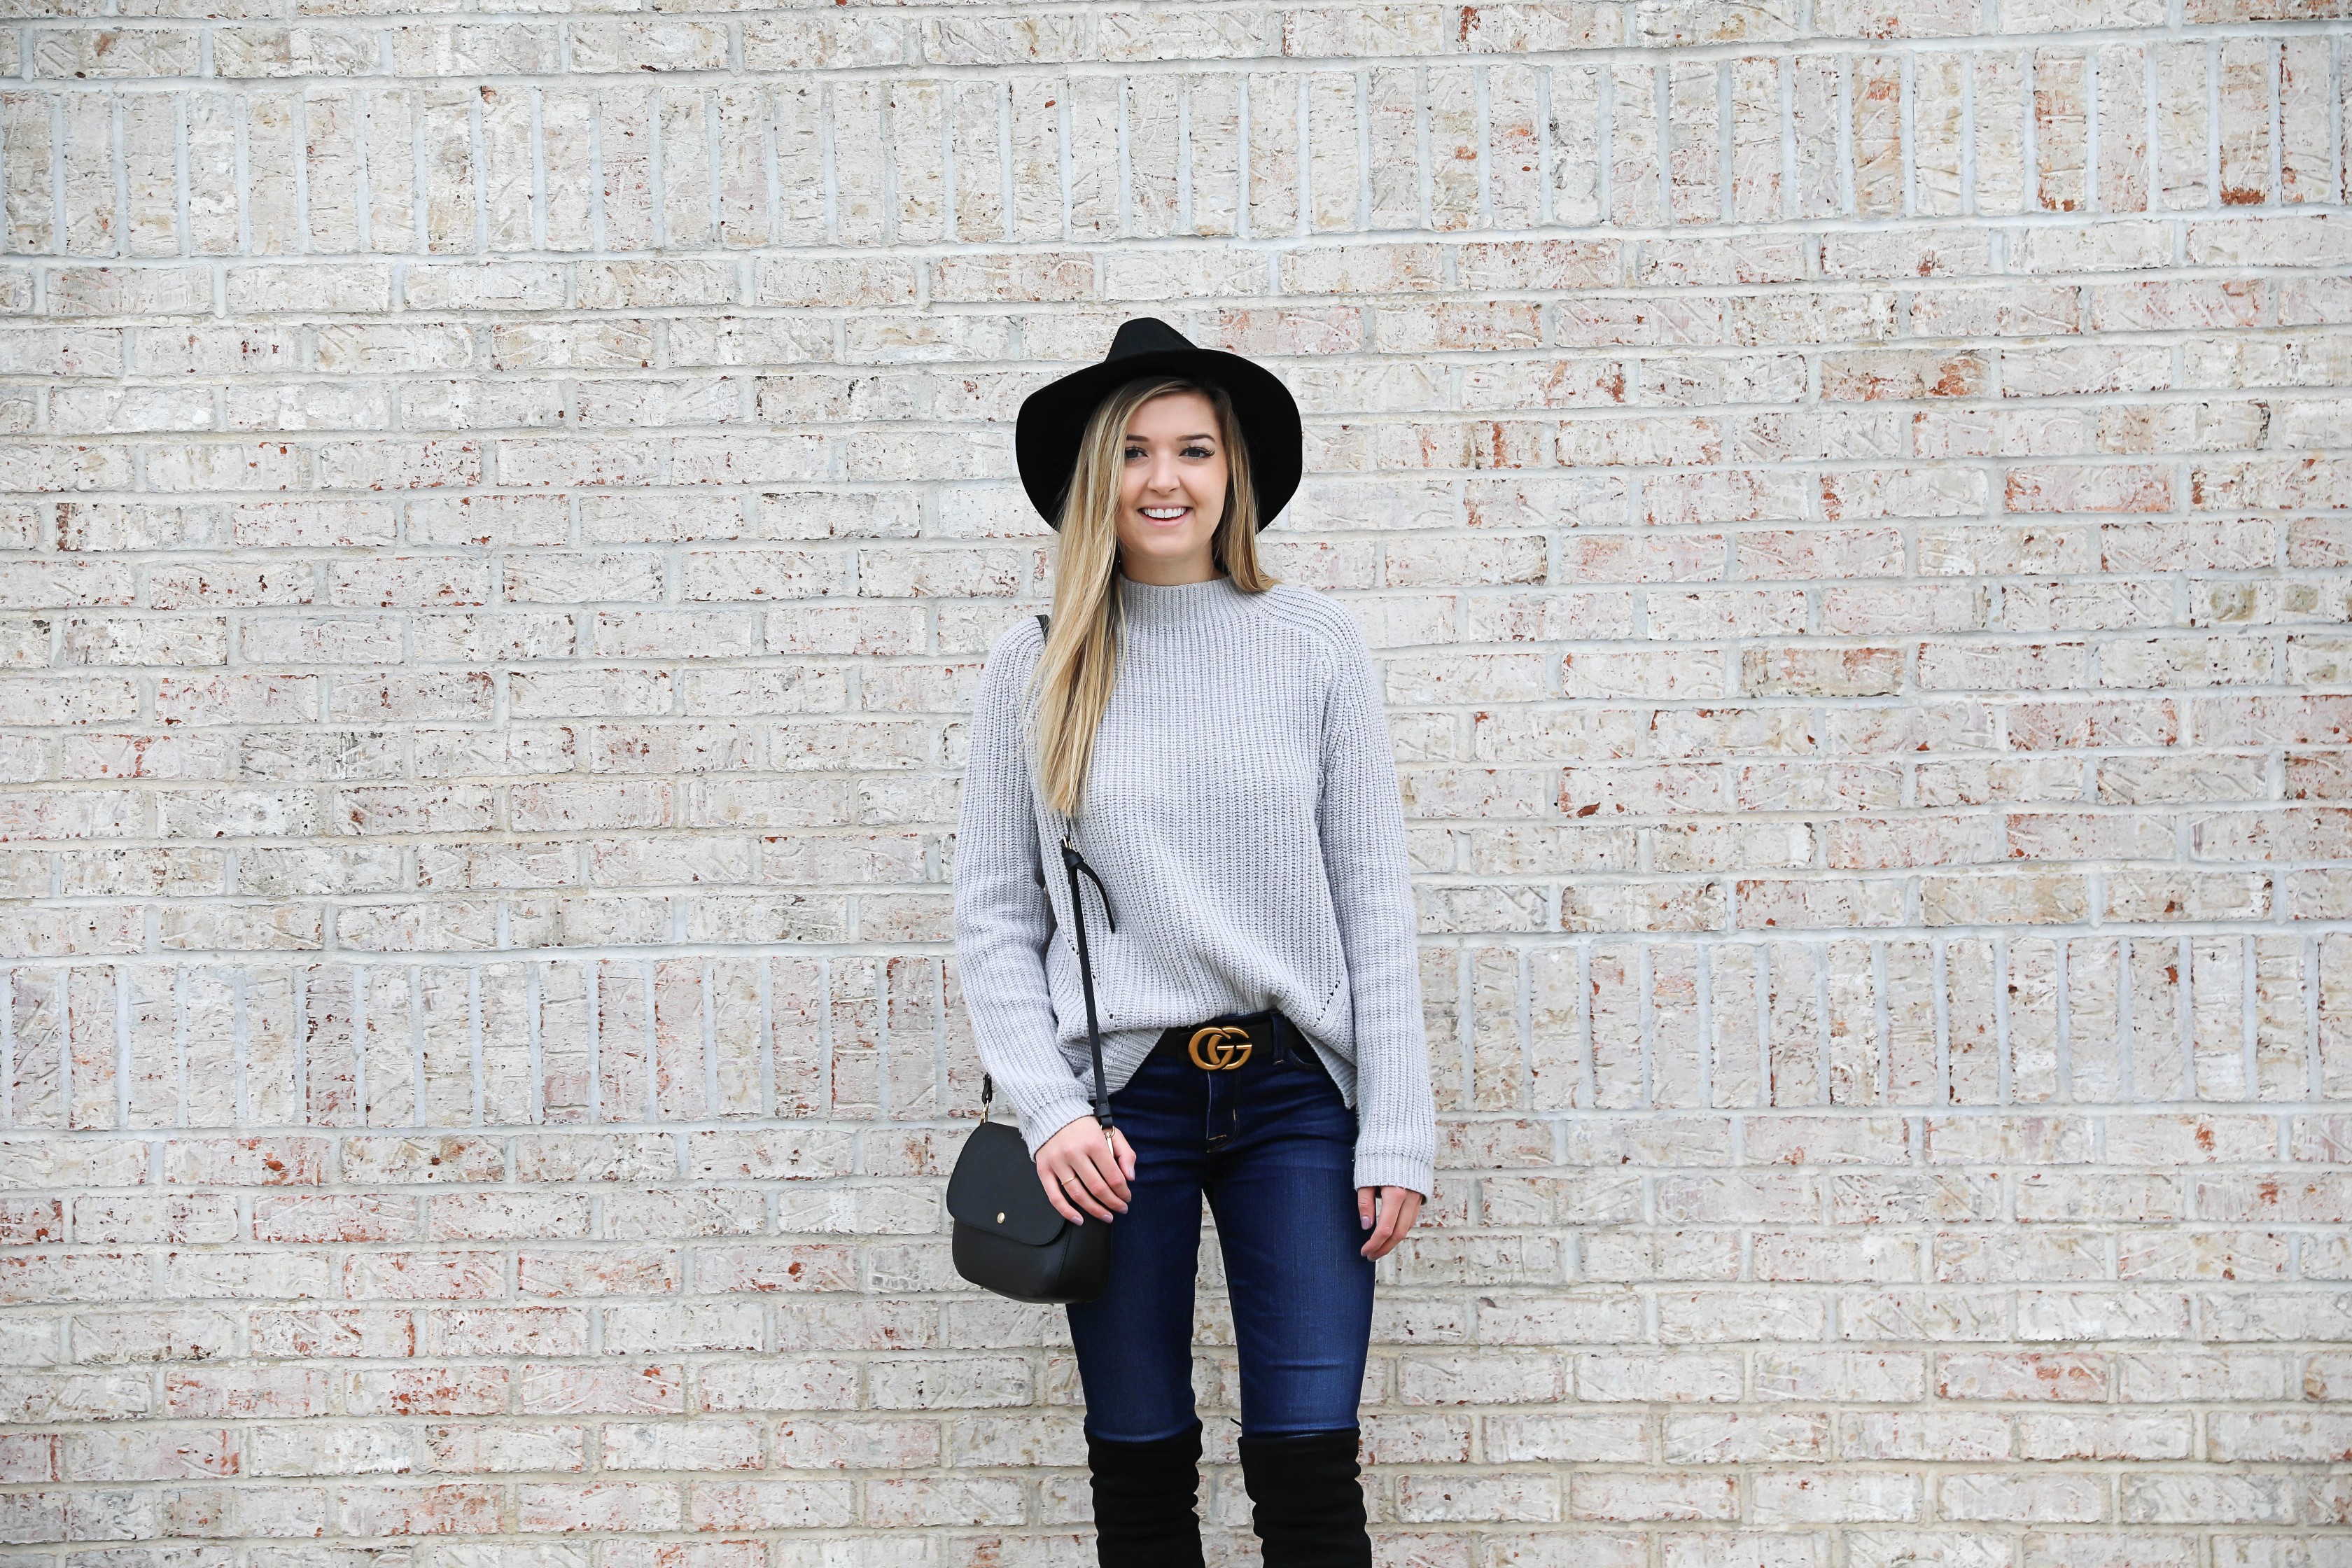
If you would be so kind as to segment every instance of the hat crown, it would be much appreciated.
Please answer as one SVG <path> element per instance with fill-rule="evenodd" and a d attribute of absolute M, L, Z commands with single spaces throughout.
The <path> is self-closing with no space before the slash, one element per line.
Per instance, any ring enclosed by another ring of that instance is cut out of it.
<path fill-rule="evenodd" d="M 1106 363 L 1149 353 L 1192 350 L 1195 345 L 1167 323 L 1155 318 L 1140 317 L 1123 322 L 1119 327 L 1105 357 Z"/>

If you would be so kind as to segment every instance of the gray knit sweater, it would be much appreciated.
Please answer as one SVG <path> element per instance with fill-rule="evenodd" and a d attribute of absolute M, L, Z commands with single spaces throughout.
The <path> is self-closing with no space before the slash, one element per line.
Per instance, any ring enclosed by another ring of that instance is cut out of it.
<path fill-rule="evenodd" d="M 1353 1181 L 1432 1192 L 1434 1121 L 1402 808 L 1388 728 L 1368 647 L 1349 615 L 1318 593 L 1287 584 L 1250 595 L 1223 578 L 1166 587 L 1119 580 L 1124 619 L 1120 670 L 1098 731 L 1074 844 L 1104 879 L 1118 928 L 1111 932 L 1091 883 L 1082 882 L 1109 1089 L 1125 1086 L 1166 1027 L 1277 1006 L 1307 1035 L 1360 1120 Z M 1084 998 L 1059 845 L 1066 823 L 1038 795 L 1024 695 L 1044 641 L 1034 618 L 1024 616 L 994 644 L 976 696 L 952 877 L 955 941 L 964 995 L 981 1059 L 1014 1106 L 1031 1151 L 1091 1107 Z"/>

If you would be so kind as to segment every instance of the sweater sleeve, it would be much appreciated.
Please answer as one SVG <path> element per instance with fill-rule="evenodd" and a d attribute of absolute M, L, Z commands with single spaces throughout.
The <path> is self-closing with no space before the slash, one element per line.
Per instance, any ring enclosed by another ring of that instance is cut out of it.
<path fill-rule="evenodd" d="M 1322 854 L 1348 971 L 1358 1073 L 1359 1135 L 1355 1158 L 1355 1185 L 1400 1185 L 1431 1196 L 1435 1137 L 1433 1099 L 1418 969 L 1417 935 L 1401 800 L 1391 741 L 1369 649 L 1352 622 L 1342 619 L 1324 712 L 1319 826 Z"/>
<path fill-rule="evenodd" d="M 1023 683 L 1042 646 L 1042 633 L 1026 620 L 1001 637 L 986 664 L 975 700 L 951 879 L 954 936 L 961 988 L 978 1053 L 999 1089 L 1012 1101 L 1032 1152 L 1070 1121 L 1092 1114 L 1092 1105 L 1059 1050 L 1045 956 L 1055 925 L 1045 890 L 1033 793 L 1025 755 Z"/>

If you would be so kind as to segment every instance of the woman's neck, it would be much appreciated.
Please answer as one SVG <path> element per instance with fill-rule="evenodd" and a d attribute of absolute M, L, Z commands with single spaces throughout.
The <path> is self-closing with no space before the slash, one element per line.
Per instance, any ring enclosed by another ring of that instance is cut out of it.
<path fill-rule="evenodd" d="M 1129 560 L 1123 551 L 1117 563 L 1119 574 L 1130 581 L 1162 587 L 1183 586 L 1227 575 L 1211 555 L 1205 554 L 1162 562 L 1147 558 Z"/>

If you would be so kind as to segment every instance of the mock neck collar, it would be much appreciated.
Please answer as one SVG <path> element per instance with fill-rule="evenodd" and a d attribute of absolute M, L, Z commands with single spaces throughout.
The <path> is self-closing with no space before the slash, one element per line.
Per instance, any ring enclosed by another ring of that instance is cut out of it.
<path fill-rule="evenodd" d="M 1122 611 L 1129 625 L 1141 628 L 1176 628 L 1201 624 L 1231 611 L 1245 595 L 1223 574 L 1198 583 L 1172 585 L 1150 584 L 1121 575 L 1118 580 Z"/>

